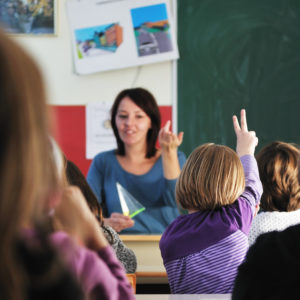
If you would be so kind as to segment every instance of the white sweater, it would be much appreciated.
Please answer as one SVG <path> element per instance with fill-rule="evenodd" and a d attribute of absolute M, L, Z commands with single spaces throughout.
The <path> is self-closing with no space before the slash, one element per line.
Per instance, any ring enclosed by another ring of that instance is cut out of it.
<path fill-rule="evenodd" d="M 276 212 L 278 211 L 270 212 L 263 212 L 259 213 L 256 217 L 254 217 L 253 221 L 248 238 L 249 240 L 249 245 L 253 244 L 258 236 L 266 232 L 275 231 L 281 231 L 289 227 L 300 223 L 300 208 L 299 210 L 288 212 Z"/>

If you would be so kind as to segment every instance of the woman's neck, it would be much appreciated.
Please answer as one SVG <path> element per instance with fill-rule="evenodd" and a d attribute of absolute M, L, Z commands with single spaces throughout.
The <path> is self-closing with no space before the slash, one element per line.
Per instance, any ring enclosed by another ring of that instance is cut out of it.
<path fill-rule="evenodd" d="M 126 147 L 125 150 L 125 156 L 123 156 L 117 155 L 117 159 L 123 169 L 128 172 L 137 175 L 142 175 L 148 172 L 153 166 L 159 157 L 159 151 L 157 151 L 156 155 L 150 158 L 146 158 L 146 150 L 144 146 L 144 148 L 140 148 L 135 145 L 134 147 Z"/>
<path fill-rule="evenodd" d="M 130 146 L 125 146 L 125 156 L 128 161 L 143 161 L 146 157 L 146 146 L 144 145 L 134 145 Z"/>

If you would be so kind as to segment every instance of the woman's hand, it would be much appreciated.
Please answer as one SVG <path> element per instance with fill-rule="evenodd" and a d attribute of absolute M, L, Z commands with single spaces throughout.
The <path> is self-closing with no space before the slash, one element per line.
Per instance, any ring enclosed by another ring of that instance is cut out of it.
<path fill-rule="evenodd" d="M 237 142 L 236 151 L 239 157 L 243 156 L 244 155 L 254 155 L 255 149 L 255 148 L 258 144 L 258 139 L 256 135 L 255 131 L 248 131 L 247 123 L 246 118 L 246 114 L 245 109 L 242 109 L 241 112 L 240 123 L 241 121 L 241 126 L 240 126 L 237 118 L 234 114 L 233 119 L 233 126 L 236 134 L 237 140 Z"/>
<path fill-rule="evenodd" d="M 162 152 L 164 151 L 168 151 L 173 149 L 177 150 L 177 149 L 181 144 L 183 140 L 183 132 L 181 132 L 177 135 L 174 133 L 170 131 L 170 129 L 171 121 L 169 120 L 161 130 L 160 130 L 158 138 L 159 138 L 159 142 Z"/>
<path fill-rule="evenodd" d="M 161 151 L 163 168 L 164 177 L 170 180 L 178 178 L 180 171 L 180 167 L 177 153 L 177 149 L 181 144 L 183 140 L 183 132 L 181 132 L 177 135 L 171 132 L 170 129 L 171 122 L 167 121 L 166 125 L 160 130 L 159 135 L 159 142 L 161 147 Z"/>
<path fill-rule="evenodd" d="M 112 213 L 110 217 L 111 218 L 104 218 L 104 224 L 109 226 L 112 227 L 115 231 L 119 232 L 123 230 L 124 229 L 134 226 L 134 221 L 128 216 L 124 216 L 123 214 L 117 213 Z"/>
<path fill-rule="evenodd" d="M 98 221 L 89 208 L 85 199 L 79 188 L 75 186 L 69 186 L 64 189 L 62 197 L 60 204 L 56 207 L 54 215 L 54 222 L 57 228 L 66 232 L 72 236 L 77 239 L 87 247 L 93 250 L 97 251 L 107 246 L 108 243 L 101 229 Z"/>

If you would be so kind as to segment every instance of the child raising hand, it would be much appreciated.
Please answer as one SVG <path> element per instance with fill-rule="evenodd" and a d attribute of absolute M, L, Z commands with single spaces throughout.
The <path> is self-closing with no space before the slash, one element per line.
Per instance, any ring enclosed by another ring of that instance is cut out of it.
<path fill-rule="evenodd" d="M 233 116 L 233 124 L 237 139 L 236 152 L 226 146 L 209 143 L 200 146 L 193 151 L 182 170 L 176 185 L 176 199 L 183 209 L 187 210 L 188 214 L 177 217 L 166 229 L 160 241 L 160 247 L 172 294 L 219 294 L 232 292 L 233 284 L 237 272 L 237 268 L 243 260 L 248 248 L 248 234 L 255 211 L 255 206 L 259 203 L 262 192 L 262 187 L 259 177 L 257 165 L 254 155 L 255 148 L 258 144 L 258 140 L 254 131 L 248 131 L 245 110 L 241 110 L 240 125 L 236 116 Z"/>

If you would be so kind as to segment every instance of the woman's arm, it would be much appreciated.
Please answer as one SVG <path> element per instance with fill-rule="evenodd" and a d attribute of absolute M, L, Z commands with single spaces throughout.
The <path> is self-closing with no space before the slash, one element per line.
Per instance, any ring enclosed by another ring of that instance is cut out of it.
<path fill-rule="evenodd" d="M 164 190 L 162 196 L 163 201 L 165 205 L 173 207 L 177 207 L 177 205 L 175 199 L 175 190 L 176 186 L 177 178 L 173 179 L 168 179 L 164 178 Z M 180 169 L 182 168 L 186 160 L 186 157 L 184 153 L 179 151 L 178 152 L 178 159 L 180 167 Z"/>
<path fill-rule="evenodd" d="M 160 130 L 159 135 L 159 141 L 161 149 L 162 160 L 163 168 L 163 173 L 165 178 L 170 180 L 178 178 L 181 170 L 179 162 L 177 153 L 177 149 L 181 144 L 183 140 L 183 132 L 181 132 L 177 135 L 171 132 L 170 129 L 171 122 L 169 120 L 164 127 Z"/>

